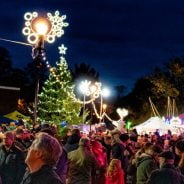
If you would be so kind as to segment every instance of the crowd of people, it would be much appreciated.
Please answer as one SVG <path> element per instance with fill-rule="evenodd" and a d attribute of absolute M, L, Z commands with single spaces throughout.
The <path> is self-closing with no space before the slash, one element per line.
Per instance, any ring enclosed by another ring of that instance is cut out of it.
<path fill-rule="evenodd" d="M 134 130 L 128 132 L 122 132 L 116 129 L 109 131 L 101 131 L 95 132 L 93 131 L 88 134 L 81 132 L 76 128 L 69 130 L 65 137 L 59 137 L 57 134 L 57 128 L 48 124 L 44 124 L 33 130 L 27 128 L 22 124 L 18 126 L 12 125 L 0 126 L 0 138 L 1 142 L 0 151 L 0 184 L 184 184 L 184 139 L 183 135 L 173 135 L 169 130 L 167 134 L 160 136 L 158 132 L 140 135 Z"/>

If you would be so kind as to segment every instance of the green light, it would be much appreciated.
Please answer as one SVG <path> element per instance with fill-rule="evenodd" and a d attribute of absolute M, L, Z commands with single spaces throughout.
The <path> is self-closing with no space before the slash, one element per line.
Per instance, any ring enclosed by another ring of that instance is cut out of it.
<path fill-rule="evenodd" d="M 126 123 L 126 129 L 129 130 L 131 128 L 132 122 L 128 121 Z"/>

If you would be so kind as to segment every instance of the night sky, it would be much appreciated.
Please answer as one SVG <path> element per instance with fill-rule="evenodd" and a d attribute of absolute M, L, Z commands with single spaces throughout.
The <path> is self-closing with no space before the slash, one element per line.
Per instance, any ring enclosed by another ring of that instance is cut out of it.
<path fill-rule="evenodd" d="M 104 0 L 16 0 L 0 0 L 0 37 L 8 39 L 26 42 L 26 38 L 22 34 L 22 30 L 24 23 L 23 14 L 28 11 L 35 11 L 43 13 L 49 12 L 53 13 L 58 9 L 62 15 L 66 13 L 67 17 L 66 21 L 71 25 L 65 29 L 65 34 L 52 45 L 46 45 L 47 57 L 52 65 L 59 59 L 57 47 L 63 44 L 68 48 L 66 58 L 70 67 L 73 67 L 75 63 L 79 63 L 84 62 L 89 64 L 97 70 L 100 74 L 102 81 L 107 85 L 113 86 L 122 84 L 126 86 L 130 89 L 138 77 L 148 74 L 156 66 L 161 66 L 175 56 L 184 56 L 184 0 Z M 4 46 L 9 50 L 12 57 L 14 67 L 24 67 L 27 63 L 31 61 L 31 48 L 29 47 L 0 41 L 0 46 Z"/>

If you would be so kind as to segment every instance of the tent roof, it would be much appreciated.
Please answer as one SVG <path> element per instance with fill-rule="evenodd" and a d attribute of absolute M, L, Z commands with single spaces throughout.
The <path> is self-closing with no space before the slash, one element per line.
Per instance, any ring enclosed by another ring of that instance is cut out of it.
<path fill-rule="evenodd" d="M 23 120 L 28 120 L 31 118 L 22 114 L 16 110 L 8 114 L 4 115 L 4 117 L 14 120 L 25 119 Z"/>
<path fill-rule="evenodd" d="M 151 132 L 155 132 L 157 129 L 162 131 L 163 132 L 167 132 L 168 130 L 172 130 L 173 128 L 172 126 L 164 122 L 161 118 L 157 117 L 152 117 L 143 123 L 135 127 L 139 133 L 143 132 L 147 132 L 147 133 Z"/>

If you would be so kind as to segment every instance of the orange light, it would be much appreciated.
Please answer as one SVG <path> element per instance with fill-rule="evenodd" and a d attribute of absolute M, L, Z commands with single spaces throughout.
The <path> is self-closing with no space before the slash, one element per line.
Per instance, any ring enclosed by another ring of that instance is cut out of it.
<path fill-rule="evenodd" d="M 108 107 L 107 106 L 106 104 L 103 104 L 103 108 L 104 110 Z"/>
<path fill-rule="evenodd" d="M 34 32 L 40 35 L 47 35 L 50 31 L 52 26 L 51 25 L 50 21 L 48 19 L 41 17 L 37 17 L 39 18 L 35 18 L 32 22 L 32 24 L 31 22 L 33 32 Z"/>

